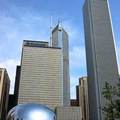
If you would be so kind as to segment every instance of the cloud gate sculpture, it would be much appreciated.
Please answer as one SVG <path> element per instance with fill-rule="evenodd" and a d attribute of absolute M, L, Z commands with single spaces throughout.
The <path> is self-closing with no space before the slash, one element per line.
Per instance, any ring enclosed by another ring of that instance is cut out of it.
<path fill-rule="evenodd" d="M 22 104 L 18 105 L 10 110 L 7 117 L 7 120 L 56 120 L 56 116 L 54 112 L 55 111 L 53 111 L 47 107 L 43 105 L 34 103 L 29 103 L 25 104 Z"/>

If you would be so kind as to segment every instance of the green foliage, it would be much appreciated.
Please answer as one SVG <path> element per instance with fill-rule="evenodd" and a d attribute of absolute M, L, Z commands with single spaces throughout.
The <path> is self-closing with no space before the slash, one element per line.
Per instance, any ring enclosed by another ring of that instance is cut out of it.
<path fill-rule="evenodd" d="M 107 82 L 105 82 L 105 85 L 102 92 L 103 97 L 106 99 L 106 104 L 105 105 L 102 109 L 105 116 L 105 118 L 103 119 L 108 120 L 114 120 L 118 119 L 116 120 L 120 119 L 120 79 L 117 85 L 118 86 L 113 86 L 111 85 Z"/>

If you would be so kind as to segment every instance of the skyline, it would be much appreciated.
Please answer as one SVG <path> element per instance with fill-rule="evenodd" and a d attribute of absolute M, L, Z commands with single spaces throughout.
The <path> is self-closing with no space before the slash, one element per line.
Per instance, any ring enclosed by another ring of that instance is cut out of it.
<path fill-rule="evenodd" d="M 69 47 L 70 69 L 71 91 L 71 97 L 75 99 L 75 87 L 78 83 L 78 78 L 86 75 L 86 60 L 85 56 L 84 35 L 83 23 L 82 10 L 84 0 L 76 0 L 76 4 L 75 2 L 69 2 L 69 6 L 68 4 L 68 0 L 66 0 L 66 2 L 63 0 L 55 2 L 56 1 L 52 2 L 50 0 L 46 0 L 46 2 L 35 0 L 36 1 L 31 0 L 29 4 L 28 5 L 28 0 L 25 1 L 21 0 L 21 2 L 17 2 L 17 0 L 10 0 L 12 1 L 5 0 L 1 0 L 0 3 L 0 20 L 1 18 L 0 24 L 1 28 L 0 29 L 0 37 L 1 35 L 0 43 L 1 47 L 0 48 L 0 66 L 6 67 L 11 80 L 12 81 L 14 81 L 13 80 L 15 76 L 15 69 L 16 65 L 20 64 L 21 53 L 22 49 L 22 42 L 24 39 L 49 41 L 50 35 L 50 16 L 54 16 L 53 17 L 54 28 L 57 23 L 58 19 L 62 20 L 63 22 L 62 24 L 64 29 L 66 30 L 69 36 Z M 117 54 L 119 55 L 119 59 L 118 61 L 120 66 L 120 39 L 119 30 L 120 22 L 119 24 L 120 19 L 119 12 L 120 8 L 119 7 L 120 1 L 118 0 L 114 1 L 110 0 L 110 9 L 112 16 L 113 29 L 114 31 L 115 36 L 115 40 L 117 47 Z M 13 82 L 12 82 L 11 87 L 11 91 L 13 91 Z M 76 6 L 72 7 L 73 3 Z M 54 3 L 54 5 L 51 4 Z M 61 3 L 63 2 L 64 4 Z"/>

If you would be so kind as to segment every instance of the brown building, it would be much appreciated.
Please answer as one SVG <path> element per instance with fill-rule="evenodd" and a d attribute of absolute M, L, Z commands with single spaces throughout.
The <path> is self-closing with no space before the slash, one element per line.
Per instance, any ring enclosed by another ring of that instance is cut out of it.
<path fill-rule="evenodd" d="M 88 96 L 88 86 L 87 77 L 83 77 L 79 79 L 79 103 L 81 108 L 82 114 L 82 116 L 83 120 L 89 120 L 89 109 Z"/>
<path fill-rule="evenodd" d="M 79 101 L 76 99 L 71 99 L 70 102 L 71 106 L 79 106 Z"/>
<path fill-rule="evenodd" d="M 2 68 L 0 68 L 0 120 L 5 120 L 6 119 L 8 104 L 9 92 L 10 84 L 10 80 L 8 75 L 6 69 Z"/>
<path fill-rule="evenodd" d="M 70 101 L 70 105 L 73 106 L 80 106 L 80 105 L 79 101 L 80 103 L 79 98 L 80 100 L 79 95 L 79 86 L 80 85 L 76 86 L 76 99 L 71 99 Z"/>
<path fill-rule="evenodd" d="M 81 109 L 80 113 L 81 111 L 81 116 L 82 120 L 89 120 L 89 109 L 88 94 L 88 86 L 87 77 L 81 77 L 79 80 L 79 85 L 76 86 L 76 99 L 71 99 L 71 107 L 80 107 L 81 108 L 80 111 Z"/>

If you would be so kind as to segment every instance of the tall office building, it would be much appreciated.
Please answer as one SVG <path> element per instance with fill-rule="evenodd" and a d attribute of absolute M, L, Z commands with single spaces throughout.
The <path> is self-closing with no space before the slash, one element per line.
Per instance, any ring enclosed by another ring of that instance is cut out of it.
<path fill-rule="evenodd" d="M 9 77 L 7 73 L 6 69 L 2 68 L 0 68 L 0 120 L 5 120 L 7 115 L 8 102 L 9 96 L 10 81 Z"/>
<path fill-rule="evenodd" d="M 82 119 L 85 120 L 89 120 L 89 108 L 88 95 L 88 82 L 87 77 L 83 77 L 79 79 L 79 86 L 78 87 L 79 91 L 78 89 L 79 93 L 79 102 L 81 109 L 82 115 Z"/>
<path fill-rule="evenodd" d="M 55 109 L 56 106 L 62 106 L 63 104 L 63 64 L 62 57 L 63 55 L 61 49 L 57 47 L 48 47 L 48 42 L 38 41 L 24 41 L 23 44 L 22 55 L 21 62 L 20 81 L 19 87 L 18 104 L 25 103 L 33 102 L 41 104 L 44 104 L 53 109 Z"/>
<path fill-rule="evenodd" d="M 67 32 L 64 30 L 60 23 L 52 30 L 52 47 L 58 47 L 62 48 L 63 56 L 63 105 L 65 106 L 69 106 L 70 104 L 70 84 L 69 69 L 69 49 L 68 36 Z"/>
<path fill-rule="evenodd" d="M 112 29 L 111 18 L 109 9 L 108 0 L 85 0 L 85 2 L 83 10 L 84 19 L 85 37 L 86 54 L 87 62 L 88 82 L 89 101 L 89 105 L 90 111 L 89 109 L 90 120 L 103 120 L 102 107 L 104 106 L 105 100 L 103 97 L 102 92 L 103 86 L 105 85 L 105 81 L 107 81 L 113 85 L 116 83 L 119 77 L 118 74 L 118 66 L 117 61 L 115 48 L 113 31 Z"/>

